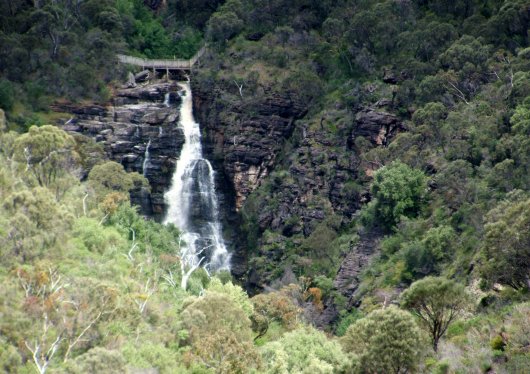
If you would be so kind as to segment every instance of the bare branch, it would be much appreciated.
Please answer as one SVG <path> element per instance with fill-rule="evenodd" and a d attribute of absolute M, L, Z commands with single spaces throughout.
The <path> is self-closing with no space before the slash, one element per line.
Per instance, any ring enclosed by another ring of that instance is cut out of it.
<path fill-rule="evenodd" d="M 469 103 L 466 98 L 463 92 L 455 85 L 451 82 L 449 81 L 447 82 L 454 90 L 453 95 L 454 95 L 459 98 L 463 101 L 468 105 L 469 105 Z"/>
<path fill-rule="evenodd" d="M 243 98 L 242 90 L 243 88 L 243 83 L 239 84 L 238 83 L 235 79 L 233 82 L 234 82 L 239 91 L 240 97 Z"/>

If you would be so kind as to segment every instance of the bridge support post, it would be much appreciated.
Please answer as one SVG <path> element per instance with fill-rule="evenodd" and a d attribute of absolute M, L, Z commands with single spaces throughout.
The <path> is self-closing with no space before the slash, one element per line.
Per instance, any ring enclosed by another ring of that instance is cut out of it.
<path fill-rule="evenodd" d="M 166 81 L 169 81 L 170 79 L 169 72 L 169 68 L 166 68 Z"/>

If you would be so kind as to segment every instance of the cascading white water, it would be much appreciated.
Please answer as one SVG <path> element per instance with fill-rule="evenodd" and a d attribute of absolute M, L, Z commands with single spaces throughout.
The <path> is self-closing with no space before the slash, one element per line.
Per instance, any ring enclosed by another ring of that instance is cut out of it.
<path fill-rule="evenodd" d="M 170 96 L 169 92 L 165 94 L 164 97 L 163 105 L 166 105 L 164 106 L 169 107 Z"/>
<path fill-rule="evenodd" d="M 186 243 L 185 257 L 191 267 L 197 266 L 205 257 L 210 261 L 204 266 L 212 270 L 229 269 L 229 263 L 230 257 L 223 240 L 218 215 L 218 205 L 214 181 L 214 172 L 209 161 L 202 157 L 201 135 L 199 124 L 194 120 L 192 110 L 192 94 L 189 82 L 178 84 L 183 88 L 182 103 L 180 109 L 180 121 L 179 126 L 183 129 L 185 141 L 172 178 L 172 187 L 163 195 L 169 208 L 164 223 L 174 223 L 183 233 L 183 239 Z"/>
<path fill-rule="evenodd" d="M 142 171 L 144 178 L 146 175 L 146 171 L 149 164 L 150 159 L 149 161 L 150 156 L 149 151 L 151 144 L 151 139 L 149 139 L 147 145 L 146 144 L 146 149 L 144 155 L 144 160 L 142 166 Z"/>

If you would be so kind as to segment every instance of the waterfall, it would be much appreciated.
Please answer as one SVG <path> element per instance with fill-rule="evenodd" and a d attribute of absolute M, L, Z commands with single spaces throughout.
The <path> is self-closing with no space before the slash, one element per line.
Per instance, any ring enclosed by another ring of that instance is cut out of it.
<path fill-rule="evenodd" d="M 171 106 L 169 104 L 170 98 L 170 94 L 168 91 L 164 96 L 163 106 L 164 104 L 167 107 Z"/>
<path fill-rule="evenodd" d="M 149 139 L 145 149 L 144 160 L 142 166 L 142 171 L 144 178 L 146 175 L 146 173 L 147 167 L 149 163 L 149 159 L 150 155 L 149 156 L 149 151 L 151 144 L 151 139 Z"/>
<path fill-rule="evenodd" d="M 185 141 L 172 178 L 172 186 L 164 195 L 168 208 L 165 223 L 174 223 L 183 233 L 183 239 L 187 245 L 180 257 L 187 262 L 190 268 L 197 267 L 205 258 L 208 262 L 204 267 L 211 270 L 229 269 L 229 261 L 230 257 L 223 241 L 221 227 L 218 215 L 218 205 L 214 181 L 214 172 L 210 162 L 203 157 L 202 152 L 200 126 L 194 119 L 192 111 L 192 95 L 189 82 L 179 84 L 184 90 L 180 111 L 180 121 L 179 126 L 183 129 Z"/>

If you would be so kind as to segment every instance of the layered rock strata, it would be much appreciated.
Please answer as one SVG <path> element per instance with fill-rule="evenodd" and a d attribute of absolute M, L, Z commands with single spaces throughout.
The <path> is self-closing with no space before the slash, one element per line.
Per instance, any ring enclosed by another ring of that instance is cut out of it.
<path fill-rule="evenodd" d="M 111 103 L 107 106 L 93 105 L 83 106 L 62 104 L 59 110 L 71 113 L 75 116 L 63 125 L 64 130 L 83 134 L 93 138 L 102 144 L 109 159 L 122 164 L 127 171 L 135 171 L 144 175 L 149 181 L 152 191 L 134 191 L 131 195 L 132 202 L 141 206 L 142 213 L 160 220 L 165 212 L 164 191 L 169 188 L 177 157 L 180 153 L 184 140 L 182 129 L 178 127 L 178 106 L 180 99 L 176 82 L 159 82 L 116 91 Z"/>

